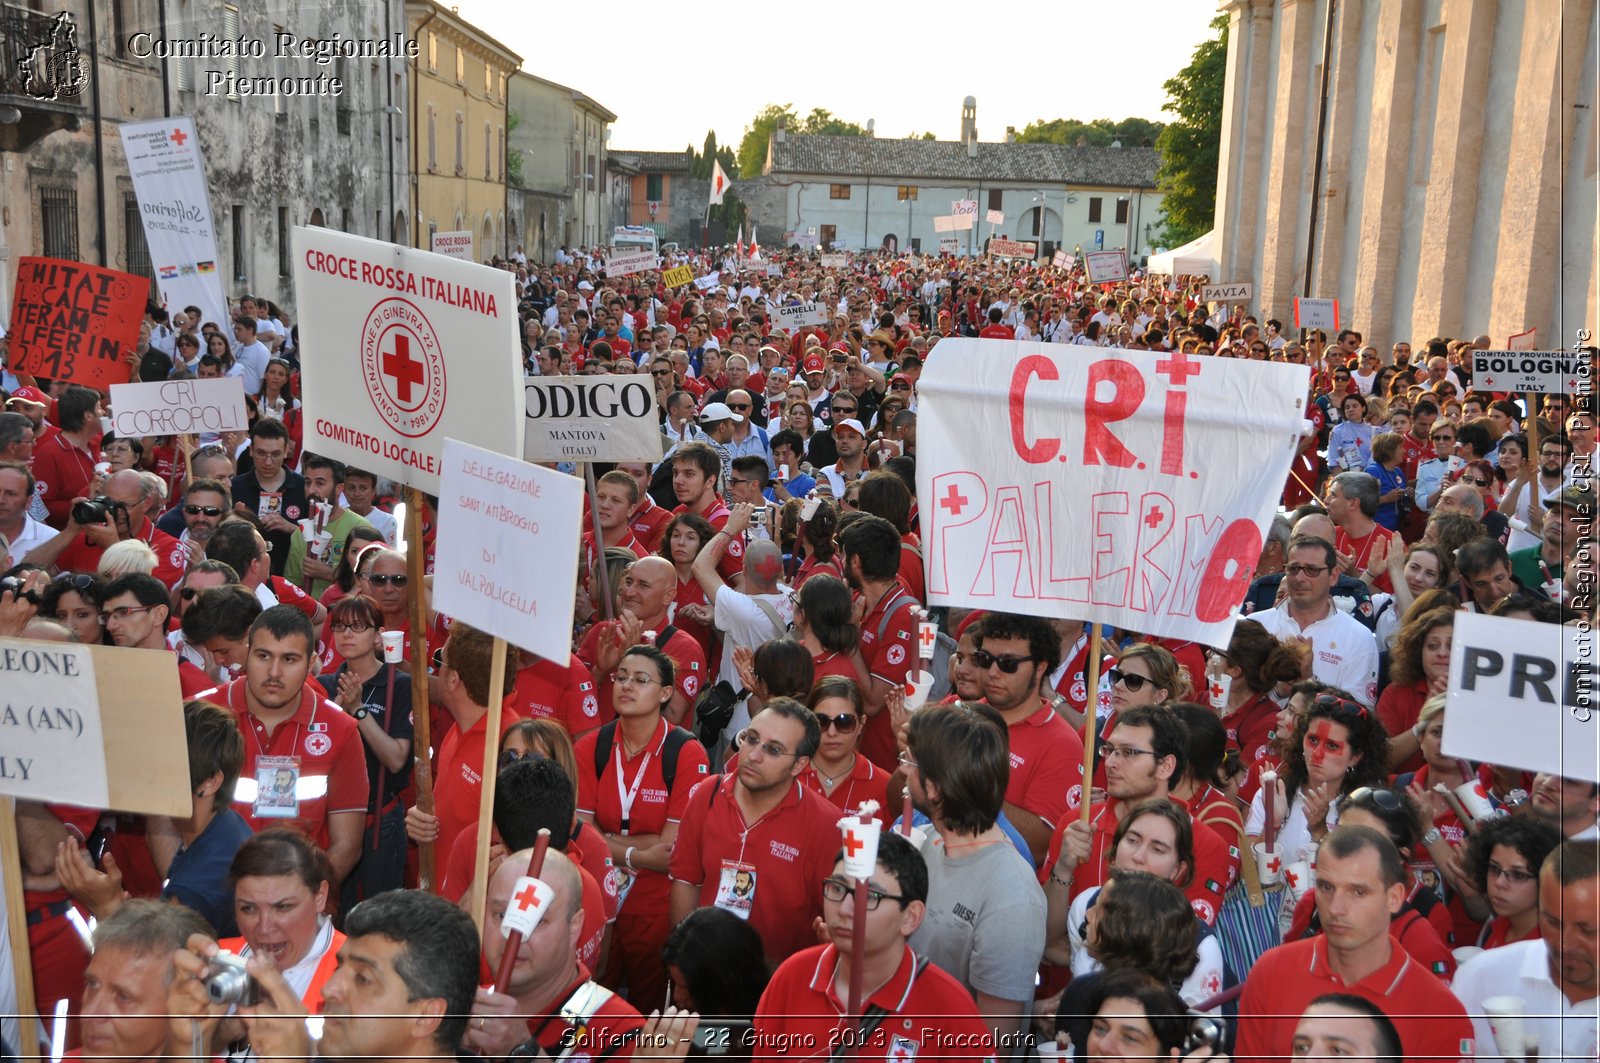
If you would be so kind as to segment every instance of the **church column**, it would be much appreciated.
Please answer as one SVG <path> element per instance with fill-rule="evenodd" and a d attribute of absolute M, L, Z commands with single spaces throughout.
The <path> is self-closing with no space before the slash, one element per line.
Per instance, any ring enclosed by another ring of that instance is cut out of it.
<path fill-rule="evenodd" d="M 1310 106 L 1318 85 L 1316 65 L 1313 61 L 1314 30 L 1323 5 L 1312 0 L 1281 0 L 1277 18 L 1276 100 L 1272 120 L 1270 158 L 1264 190 L 1266 204 L 1258 302 L 1263 314 L 1281 318 L 1288 325 L 1292 314 L 1293 298 L 1300 294 L 1296 280 L 1302 266 L 1296 260 L 1303 255 L 1303 200 L 1314 158 L 1315 121 Z"/>

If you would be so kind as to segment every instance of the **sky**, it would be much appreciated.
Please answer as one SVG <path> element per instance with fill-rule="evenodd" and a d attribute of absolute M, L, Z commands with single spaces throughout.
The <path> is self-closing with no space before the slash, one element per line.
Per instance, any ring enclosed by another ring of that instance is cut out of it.
<path fill-rule="evenodd" d="M 931 130 L 939 139 L 958 140 L 963 97 L 976 97 L 979 139 L 999 142 L 1010 124 L 1020 130 L 1034 120 L 1143 117 L 1163 121 L 1164 82 L 1187 63 L 1218 10 L 1213 0 L 1016 0 L 987 7 L 886 3 L 881 0 L 819 0 L 801 5 L 761 2 L 711 7 L 637 3 L 528 5 L 501 0 L 447 0 L 465 18 L 523 57 L 525 71 L 581 91 L 618 115 L 610 142 L 613 149 L 674 150 L 701 145 L 709 127 L 721 143 L 736 147 L 748 122 L 768 103 L 792 103 L 802 116 L 818 106 L 862 125 L 875 118 L 877 135 L 896 138 Z M 973 14 L 987 10 L 1001 17 L 992 26 L 973 24 Z"/>

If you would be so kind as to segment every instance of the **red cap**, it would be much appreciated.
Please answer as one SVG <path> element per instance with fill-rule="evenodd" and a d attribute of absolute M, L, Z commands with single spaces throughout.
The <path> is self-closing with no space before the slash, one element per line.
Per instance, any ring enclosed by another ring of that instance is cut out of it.
<path fill-rule="evenodd" d="M 36 388 L 31 386 L 23 386 L 15 391 L 7 402 L 19 402 L 48 408 L 50 400 L 40 391 Z"/>
<path fill-rule="evenodd" d="M 829 348 L 830 352 L 846 353 L 850 353 L 850 348 L 848 344 L 841 341 L 833 343 Z"/>
<path fill-rule="evenodd" d="M 809 354 L 804 360 L 803 373 L 819 372 L 820 373 L 826 371 L 825 363 L 820 355 L 814 354 Z"/>

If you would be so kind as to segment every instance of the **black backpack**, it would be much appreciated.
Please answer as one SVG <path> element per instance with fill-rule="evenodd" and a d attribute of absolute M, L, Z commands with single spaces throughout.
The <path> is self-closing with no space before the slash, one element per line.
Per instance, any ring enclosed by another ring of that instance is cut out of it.
<path fill-rule="evenodd" d="M 670 793 L 674 784 L 679 753 L 685 743 L 694 740 L 694 735 L 678 726 L 670 726 L 663 744 L 661 766 L 665 789 Z M 617 721 L 613 720 L 598 729 L 594 763 L 597 778 L 603 776 L 616 739 Z"/>

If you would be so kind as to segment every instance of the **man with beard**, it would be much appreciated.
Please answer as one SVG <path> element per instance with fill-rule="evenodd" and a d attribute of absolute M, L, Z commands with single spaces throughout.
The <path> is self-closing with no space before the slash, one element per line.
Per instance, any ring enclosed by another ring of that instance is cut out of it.
<path fill-rule="evenodd" d="M 832 437 L 837 449 L 838 458 L 836 462 L 821 469 L 818 475 L 818 480 L 825 480 L 830 486 L 834 500 L 843 500 L 847 484 L 863 477 L 869 469 L 865 451 L 865 431 L 860 420 L 852 417 L 835 422 L 832 427 Z"/>
<path fill-rule="evenodd" d="M 284 575 L 291 583 L 304 586 L 309 579 L 311 596 L 319 600 L 330 585 L 344 552 L 350 532 L 358 526 L 370 526 L 365 519 L 343 507 L 340 502 L 345 476 L 345 464 L 307 452 L 302 462 L 305 492 L 309 505 L 308 517 L 316 518 L 318 502 L 331 507 L 321 526 L 328 539 L 308 543 L 302 528 L 297 526 L 291 537 Z"/>
<path fill-rule="evenodd" d="M 176 508 L 183 516 L 183 529 L 178 539 L 179 547 L 184 551 L 185 567 L 205 558 L 206 548 L 218 526 L 231 511 L 231 502 L 228 486 L 225 482 L 213 479 L 195 479 L 185 490 L 183 504 Z"/>

